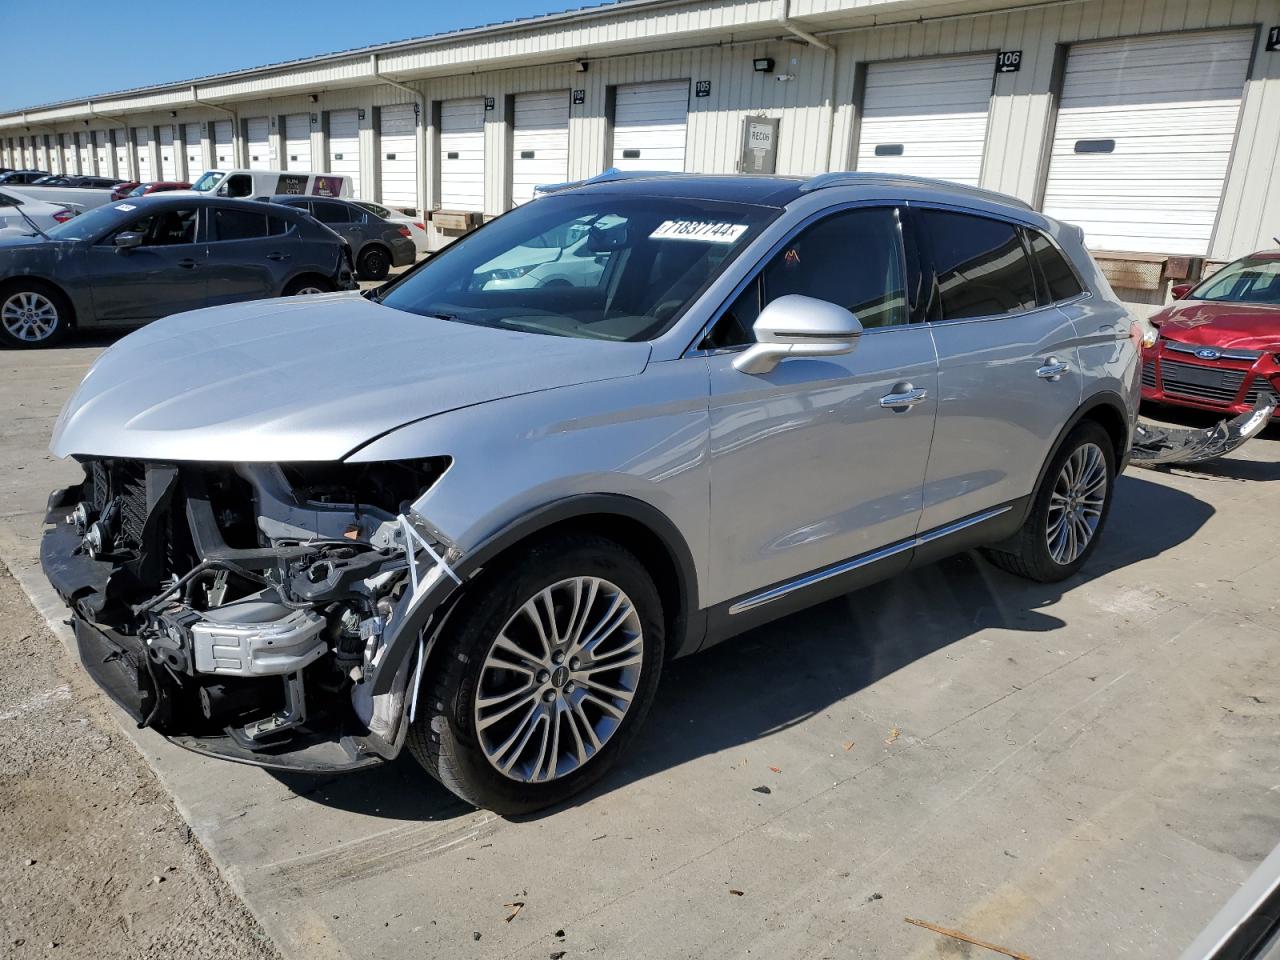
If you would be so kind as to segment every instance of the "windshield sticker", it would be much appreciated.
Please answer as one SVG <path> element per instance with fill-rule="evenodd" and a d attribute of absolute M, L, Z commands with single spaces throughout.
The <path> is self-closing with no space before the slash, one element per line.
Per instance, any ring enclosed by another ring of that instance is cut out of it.
<path fill-rule="evenodd" d="M 128 212 L 132 211 L 136 209 L 136 205 L 124 204 L 118 204 L 115 208 L 116 210 L 124 212 Z"/>
<path fill-rule="evenodd" d="M 736 242 L 747 229 L 747 225 L 719 221 L 697 220 L 666 220 L 650 234 L 650 239 L 673 239 L 728 244 Z"/>

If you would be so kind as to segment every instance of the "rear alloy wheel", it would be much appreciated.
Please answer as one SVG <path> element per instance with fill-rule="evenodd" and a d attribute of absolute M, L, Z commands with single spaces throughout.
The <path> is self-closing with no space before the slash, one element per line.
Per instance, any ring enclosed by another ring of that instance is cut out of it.
<path fill-rule="evenodd" d="M 1076 573 L 1096 546 L 1109 511 L 1115 480 L 1115 456 L 1111 438 L 1097 422 L 1085 420 L 1073 429 L 1053 458 L 1036 493 L 1023 528 L 1007 542 L 986 550 L 987 557 L 997 565 L 1017 575 L 1042 582 L 1058 581 Z"/>
<path fill-rule="evenodd" d="M 539 544 L 507 569 L 492 571 L 440 641 L 446 645 L 439 659 L 429 662 L 419 701 L 418 717 L 407 738 L 411 753 L 443 784 L 469 802 L 505 814 L 524 813 L 559 802 L 598 779 L 625 748 L 652 702 L 663 658 L 664 631 L 660 603 L 654 583 L 638 559 L 618 544 L 594 536 Z"/>
<path fill-rule="evenodd" d="M 368 280 L 384 280 L 388 274 L 391 266 L 390 257 L 386 250 L 379 247 L 370 247 L 360 255 L 358 263 L 358 272 L 361 279 Z"/>
<path fill-rule="evenodd" d="M 323 294 L 333 292 L 333 285 L 318 278 L 304 278 L 294 281 L 284 292 L 282 296 L 302 296 Z"/>
<path fill-rule="evenodd" d="M 65 298 L 54 290 L 33 286 L 14 286 L 0 292 L 0 340 L 10 345 L 29 348 L 48 347 L 64 338 L 69 325 L 70 307 Z"/>

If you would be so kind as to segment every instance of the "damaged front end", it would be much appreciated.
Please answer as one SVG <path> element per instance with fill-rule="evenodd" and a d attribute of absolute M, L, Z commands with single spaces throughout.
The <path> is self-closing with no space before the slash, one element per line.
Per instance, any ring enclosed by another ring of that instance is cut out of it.
<path fill-rule="evenodd" d="M 109 458 L 81 458 L 85 481 L 52 494 L 40 556 L 45 574 L 70 607 L 80 656 L 90 675 L 139 723 L 190 749 L 238 761 L 287 769 L 333 771 L 362 767 L 396 755 L 404 740 L 425 655 L 424 629 L 435 607 L 456 587 L 456 548 L 409 506 L 448 470 L 449 458 L 350 465 L 340 463 L 244 464 L 168 463 Z"/>
<path fill-rule="evenodd" d="M 1276 408 L 1275 395 L 1267 394 L 1260 398 L 1252 410 L 1231 419 L 1224 420 L 1209 428 L 1181 428 L 1138 422 L 1130 454 L 1130 462 L 1136 466 L 1145 467 L 1200 463 L 1221 457 L 1233 451 L 1258 434 L 1267 426 Z"/>

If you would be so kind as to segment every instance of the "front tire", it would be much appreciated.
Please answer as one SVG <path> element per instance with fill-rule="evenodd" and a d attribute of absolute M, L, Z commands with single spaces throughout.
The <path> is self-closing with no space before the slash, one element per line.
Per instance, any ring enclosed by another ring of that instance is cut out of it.
<path fill-rule="evenodd" d="M 661 602 L 650 574 L 632 553 L 611 540 L 586 535 L 544 540 L 509 564 L 489 570 L 452 617 L 419 693 L 418 714 L 406 742 L 415 759 L 436 779 L 467 802 L 506 815 L 519 815 L 558 803 L 596 782 L 628 747 L 653 702 L 664 657 L 665 633 Z"/>
<path fill-rule="evenodd" d="M 336 288 L 331 282 L 321 277 L 300 277 L 290 282 L 281 295 L 285 297 L 316 295 L 333 292 Z"/>
<path fill-rule="evenodd" d="M 1040 582 L 1056 582 L 1071 576 L 1081 568 L 1096 547 L 1111 506 L 1116 476 L 1116 459 L 1113 442 L 1105 429 L 1096 422 L 1085 420 L 1073 428 L 1050 463 L 1036 492 L 1030 512 L 1022 528 L 1010 541 L 984 551 L 993 563 L 1014 574 Z"/>
<path fill-rule="evenodd" d="M 73 312 L 69 299 L 60 291 L 41 282 L 20 280 L 0 288 L 0 342 L 12 347 L 27 348 L 41 348 L 53 346 L 63 340 L 69 332 Z"/>

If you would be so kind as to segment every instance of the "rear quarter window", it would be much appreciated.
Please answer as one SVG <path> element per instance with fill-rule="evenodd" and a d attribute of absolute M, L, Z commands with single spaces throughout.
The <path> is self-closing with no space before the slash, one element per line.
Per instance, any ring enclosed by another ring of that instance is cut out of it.
<path fill-rule="evenodd" d="M 1063 255 L 1048 237 L 1038 231 L 1028 229 L 1026 232 L 1032 256 L 1046 284 L 1050 302 L 1058 302 L 1071 299 L 1081 294 L 1083 289 L 1071 266 Z"/>

